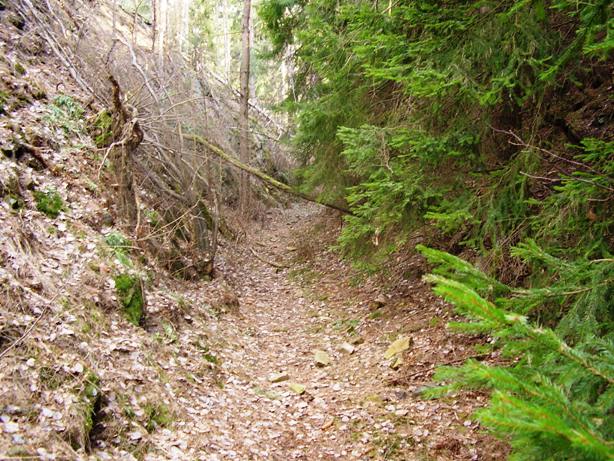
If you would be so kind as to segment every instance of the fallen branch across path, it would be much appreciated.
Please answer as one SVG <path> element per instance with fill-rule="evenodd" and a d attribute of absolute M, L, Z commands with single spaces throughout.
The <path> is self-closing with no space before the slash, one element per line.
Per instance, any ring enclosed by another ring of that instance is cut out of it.
<path fill-rule="evenodd" d="M 244 163 L 233 156 L 228 154 L 219 147 L 203 137 L 193 134 L 185 134 L 184 138 L 201 145 L 220 158 L 234 166 L 256 177 L 277 189 L 310 202 L 319 204 L 326 207 L 339 211 L 345 214 L 354 214 L 349 210 L 337 205 L 325 202 L 296 190 L 290 186 L 271 177 L 258 169 Z"/>
<path fill-rule="evenodd" d="M 478 359 L 487 357 L 491 356 L 491 353 L 484 353 L 482 354 L 478 354 L 465 357 L 462 357 L 443 362 L 437 363 L 428 368 L 424 368 L 407 375 L 402 376 L 403 380 L 408 380 L 419 375 L 431 372 L 434 372 L 436 367 L 439 367 L 453 365 L 472 359 Z"/>
<path fill-rule="evenodd" d="M 276 268 L 281 269 L 287 268 L 289 266 L 272 261 L 266 259 L 259 255 L 254 249 L 250 247 L 249 249 L 254 256 L 259 260 L 264 263 Z"/>

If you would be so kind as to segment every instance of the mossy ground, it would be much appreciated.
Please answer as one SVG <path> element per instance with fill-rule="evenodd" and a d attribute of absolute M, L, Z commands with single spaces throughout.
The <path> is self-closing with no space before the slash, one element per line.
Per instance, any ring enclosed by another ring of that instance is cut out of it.
<path fill-rule="evenodd" d="M 126 274 L 121 274 L 114 277 L 116 291 L 126 317 L 129 322 L 137 326 L 141 325 L 144 319 L 145 309 L 144 297 L 143 295 L 141 281 L 138 277 Z"/>
<path fill-rule="evenodd" d="M 96 147 L 100 148 L 107 147 L 111 142 L 113 134 L 111 129 L 113 121 L 111 113 L 105 109 L 98 113 L 91 124 L 91 134 L 94 139 Z"/>
<path fill-rule="evenodd" d="M 0 115 L 6 113 L 8 110 L 8 104 L 10 96 L 8 92 L 4 91 L 0 91 Z"/>
<path fill-rule="evenodd" d="M 26 69 L 25 68 L 21 63 L 18 62 L 14 64 L 14 68 L 15 72 L 19 75 L 23 75 L 26 73 Z"/>
<path fill-rule="evenodd" d="M 66 434 L 67 440 L 74 449 L 89 449 L 90 442 L 90 438 L 96 422 L 96 415 L 99 410 L 101 401 L 100 378 L 94 373 L 89 370 L 85 372 L 83 379 L 79 384 L 75 390 L 76 400 L 72 413 L 73 419 L 70 430 Z"/>
<path fill-rule="evenodd" d="M 163 428 L 169 426 L 173 421 L 172 415 L 167 405 L 163 403 L 154 403 L 150 402 L 144 405 L 144 409 L 146 421 L 146 428 L 150 433 L 159 428 Z"/>
<path fill-rule="evenodd" d="M 51 218 L 56 218 L 64 208 L 64 203 L 62 198 L 56 190 L 49 188 L 47 189 L 33 192 L 37 210 L 40 211 Z"/>

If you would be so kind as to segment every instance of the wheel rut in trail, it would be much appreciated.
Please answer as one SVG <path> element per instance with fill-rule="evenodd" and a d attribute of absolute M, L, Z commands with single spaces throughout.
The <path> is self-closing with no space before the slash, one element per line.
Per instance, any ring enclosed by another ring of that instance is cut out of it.
<path fill-rule="evenodd" d="M 281 460 L 460 459 L 494 459 L 496 453 L 486 454 L 485 438 L 476 433 L 476 424 L 468 418 L 472 408 L 482 402 L 484 397 L 472 395 L 472 400 L 425 401 L 418 395 L 421 387 L 428 384 L 434 361 L 469 354 L 471 345 L 445 333 L 442 325 L 450 310 L 419 281 L 408 282 L 403 288 L 410 293 L 401 298 L 396 294 L 380 309 L 372 311 L 368 304 L 380 295 L 377 283 L 371 279 L 352 284 L 352 272 L 327 248 L 339 225 L 339 219 L 324 216 L 316 207 L 300 205 L 269 219 L 267 224 L 251 233 L 250 242 L 258 257 L 247 247 L 242 250 L 227 275 L 234 285 L 240 304 L 239 308 L 223 315 L 205 333 L 219 362 L 218 386 L 194 383 L 176 388 L 177 404 L 187 408 L 188 419 L 177 422 L 173 431 L 162 431 L 156 436 L 167 438 L 170 445 L 188 451 L 201 459 Z M 387 348 L 400 334 L 410 337 L 413 344 L 405 356 L 406 364 L 394 371 L 383 355 Z M 315 350 L 325 351 L 330 359 L 330 365 L 319 367 L 314 360 Z M 264 261 L 284 262 L 289 267 L 280 269 Z M 353 343 L 354 352 L 340 350 L 343 343 Z M 304 393 L 298 394 L 289 384 L 304 386 Z M 272 382 L 271 375 L 285 373 L 280 382 Z M 404 380 L 409 371 L 413 373 L 413 379 Z"/>

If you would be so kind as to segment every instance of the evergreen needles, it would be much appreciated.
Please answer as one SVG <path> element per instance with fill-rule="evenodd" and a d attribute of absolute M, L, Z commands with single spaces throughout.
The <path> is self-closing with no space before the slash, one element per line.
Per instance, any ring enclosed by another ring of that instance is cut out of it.
<path fill-rule="evenodd" d="M 590 334 L 571 338 L 571 343 L 564 341 L 565 329 L 559 331 L 541 326 L 532 319 L 518 313 L 515 299 L 539 298 L 543 301 L 545 293 L 542 289 L 515 291 L 513 296 L 490 301 L 477 292 L 492 293 L 492 280 L 458 258 L 433 249 L 419 247 L 420 251 L 432 262 L 438 265 L 436 271 L 464 280 L 464 282 L 438 275 L 429 275 L 424 278 L 434 285 L 434 291 L 453 304 L 459 312 L 470 319 L 469 323 L 455 325 L 465 331 L 486 333 L 494 337 L 506 364 L 494 366 L 470 360 L 460 368 L 441 368 L 435 378 L 448 384 L 429 392 L 431 396 L 471 388 L 492 389 L 490 405 L 478 413 L 482 423 L 504 437 L 510 437 L 514 450 L 513 459 L 523 460 L 546 459 L 564 459 L 591 460 L 614 459 L 614 415 L 614 336 L 612 328 L 603 331 L 601 322 L 612 321 L 611 307 Z M 602 290 L 598 281 L 583 293 L 575 291 L 559 291 L 559 296 L 569 298 L 577 306 L 583 304 L 585 293 Z M 614 288 L 611 280 L 609 286 L 610 296 Z M 611 296 L 603 300 L 606 304 L 612 300 Z M 614 269 L 614 264 L 610 262 L 610 274 Z M 540 251 L 534 245 L 531 251 Z"/>

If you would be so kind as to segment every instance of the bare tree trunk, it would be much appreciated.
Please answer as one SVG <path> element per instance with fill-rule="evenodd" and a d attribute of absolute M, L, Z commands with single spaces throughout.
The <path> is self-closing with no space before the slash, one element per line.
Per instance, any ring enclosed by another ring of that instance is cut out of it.
<path fill-rule="evenodd" d="M 189 38 L 190 14 L 190 0 L 182 0 L 182 10 L 180 32 L 180 42 L 179 47 L 180 51 L 184 51 L 187 47 L 187 43 Z"/>
<path fill-rule="evenodd" d="M 158 21 L 158 2 L 161 0 L 152 0 L 152 36 L 151 53 L 155 53 L 156 38 L 157 33 Z"/>
<path fill-rule="evenodd" d="M 157 22 L 158 50 L 159 68 L 163 70 L 164 61 L 165 43 L 166 39 L 168 14 L 168 9 L 167 0 L 159 0 L 159 4 Z"/>
<path fill-rule="evenodd" d="M 242 162 L 249 163 L 250 154 L 249 143 L 249 107 L 250 87 L 249 83 L 250 77 L 250 30 L 251 0 L 244 0 L 243 18 L 242 27 L 242 55 L 240 73 L 241 107 L 240 122 L 240 158 Z M 240 188 L 239 207 L 241 214 L 246 215 L 249 208 L 250 197 L 249 182 L 249 177 L 243 170 L 240 174 Z"/>
<path fill-rule="evenodd" d="M 250 71 L 249 86 L 249 94 L 251 99 L 257 99 L 256 88 L 256 81 L 253 77 Z M 255 31 L 251 23 L 254 21 L 250 21 L 249 35 L 250 51 L 254 47 L 255 41 Z M 250 101 L 250 108 L 252 105 Z M 251 19 L 251 14 L 250 17 Z"/>
<path fill-rule="evenodd" d="M 278 100 L 283 101 L 287 95 L 288 81 L 288 68 L 286 62 L 285 56 L 282 56 L 280 65 L 281 83 L 279 87 Z"/>
<path fill-rule="evenodd" d="M 113 142 L 109 148 L 111 152 L 110 158 L 113 163 L 118 187 L 118 209 L 127 226 L 131 231 L 137 227 L 138 219 L 138 208 L 133 176 L 133 162 L 132 155 L 143 140 L 143 133 L 137 120 L 135 111 L 130 115 L 122 102 L 120 86 L 114 76 L 109 77 L 113 91 L 113 123 L 112 128 Z"/>
<path fill-rule="evenodd" d="M 224 76 L 228 82 L 232 82 L 231 69 L 231 47 L 232 41 L 229 10 L 230 6 L 228 0 L 223 0 L 223 50 L 224 50 L 223 61 Z"/>
<path fill-rule="evenodd" d="M 134 9 L 132 17 L 132 22 L 131 41 L 133 46 L 137 45 L 136 44 L 136 35 L 137 21 L 139 8 L 141 7 L 141 3 L 139 2 L 135 2 L 134 7 Z"/>

